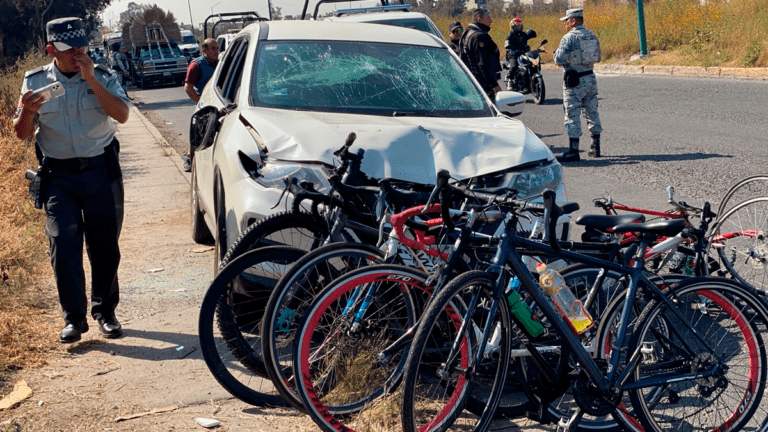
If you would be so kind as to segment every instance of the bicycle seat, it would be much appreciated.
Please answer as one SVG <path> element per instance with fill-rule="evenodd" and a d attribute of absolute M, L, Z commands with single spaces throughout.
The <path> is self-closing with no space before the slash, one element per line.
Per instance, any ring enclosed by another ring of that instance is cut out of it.
<path fill-rule="evenodd" d="M 614 233 L 634 232 L 641 233 L 647 233 L 667 237 L 678 235 L 686 225 L 686 221 L 683 219 L 669 219 L 637 224 L 630 223 L 626 223 L 618 225 L 612 228 Z"/>
<path fill-rule="evenodd" d="M 608 232 L 612 232 L 612 228 L 618 225 L 635 223 L 637 222 L 645 222 L 645 215 L 631 213 L 630 214 L 614 215 L 582 215 L 575 219 L 575 224 L 584 226 L 598 230 Z"/>

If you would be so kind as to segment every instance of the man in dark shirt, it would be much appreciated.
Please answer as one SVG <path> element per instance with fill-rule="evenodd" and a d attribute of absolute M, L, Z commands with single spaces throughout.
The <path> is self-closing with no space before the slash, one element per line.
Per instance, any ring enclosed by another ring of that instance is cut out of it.
<path fill-rule="evenodd" d="M 492 19 L 487 9 L 474 9 L 473 14 L 473 23 L 469 24 L 460 41 L 461 58 L 468 67 L 489 97 L 495 101 L 495 94 L 502 90 L 498 84 L 499 74 L 501 69 L 499 49 L 488 33 L 491 27 Z"/>
<path fill-rule="evenodd" d="M 457 21 L 458 22 L 452 22 L 449 26 L 450 38 L 448 43 L 452 50 L 458 55 L 460 55 L 460 51 L 459 44 L 461 36 L 463 33 L 463 27 L 461 23 Z"/>
<path fill-rule="evenodd" d="M 523 33 L 523 21 L 519 17 L 515 17 L 510 22 L 510 31 L 507 35 L 505 42 L 506 58 L 509 62 L 509 70 L 506 81 L 508 86 L 508 90 L 513 90 L 510 85 L 515 79 L 517 68 L 517 58 L 529 51 L 528 40 L 537 37 L 536 32 L 530 29 Z"/>
<path fill-rule="evenodd" d="M 216 40 L 208 37 L 201 46 L 202 50 L 202 55 L 190 62 L 187 71 L 185 82 L 185 92 L 195 103 L 199 102 L 200 96 L 205 86 L 212 76 L 217 65 L 219 53 L 219 49 Z M 189 154 L 183 158 L 183 167 L 185 172 L 191 172 L 191 159 L 193 152 L 191 148 Z"/>

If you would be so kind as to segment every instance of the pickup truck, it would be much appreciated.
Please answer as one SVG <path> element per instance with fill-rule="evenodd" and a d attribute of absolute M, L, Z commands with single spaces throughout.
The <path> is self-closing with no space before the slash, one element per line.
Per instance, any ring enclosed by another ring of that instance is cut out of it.
<path fill-rule="evenodd" d="M 178 85 L 183 85 L 186 74 L 188 62 L 175 42 L 157 42 L 147 45 L 135 46 L 131 56 L 131 72 L 133 83 L 143 89 L 148 88 L 151 84 L 172 82 Z"/>

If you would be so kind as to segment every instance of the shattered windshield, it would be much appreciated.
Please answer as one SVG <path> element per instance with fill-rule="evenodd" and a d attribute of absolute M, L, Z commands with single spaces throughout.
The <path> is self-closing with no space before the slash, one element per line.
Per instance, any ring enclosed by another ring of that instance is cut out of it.
<path fill-rule="evenodd" d="M 320 111 L 380 115 L 467 117 L 493 116 L 481 92 L 447 49 L 409 45 L 359 42 L 296 41 L 275 42 L 260 42 L 251 88 L 251 103 L 255 106 Z"/>

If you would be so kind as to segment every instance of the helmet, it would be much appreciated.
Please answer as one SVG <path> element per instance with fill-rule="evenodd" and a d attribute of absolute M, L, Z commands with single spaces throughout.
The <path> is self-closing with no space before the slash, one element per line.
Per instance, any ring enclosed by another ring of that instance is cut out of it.
<path fill-rule="evenodd" d="M 514 17 L 510 22 L 510 30 L 517 32 L 522 31 L 523 27 L 523 20 L 518 17 Z"/>

